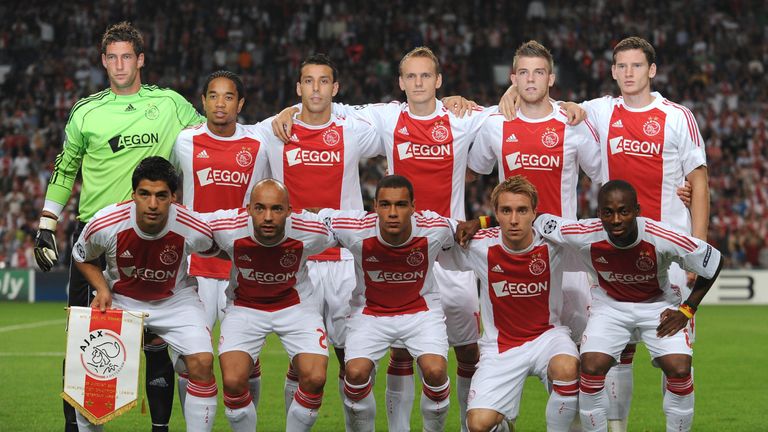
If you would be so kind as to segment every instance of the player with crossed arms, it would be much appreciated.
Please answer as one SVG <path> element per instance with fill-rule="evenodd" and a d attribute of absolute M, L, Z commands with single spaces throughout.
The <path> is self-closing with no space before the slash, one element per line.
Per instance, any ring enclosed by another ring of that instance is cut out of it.
<path fill-rule="evenodd" d="M 209 328 L 206 323 L 203 307 L 187 273 L 187 256 L 193 253 L 209 256 L 216 255 L 219 250 L 209 226 L 199 215 L 175 203 L 178 177 L 171 164 L 161 157 L 154 156 L 144 159 L 134 170 L 132 178 L 133 191 L 132 200 L 108 206 L 97 212 L 85 227 L 73 250 L 73 260 L 88 282 L 97 292 L 90 306 L 103 311 L 111 307 L 149 313 L 144 322 L 147 329 L 163 338 L 176 353 L 180 354 L 190 377 L 183 409 L 188 431 L 209 431 L 213 428 L 217 404 L 217 387 L 213 373 L 213 352 Z M 101 430 L 101 426 L 91 424 L 77 412 L 78 430 Z M 104 254 L 106 258 L 106 271 L 102 272 L 98 260 Z"/>

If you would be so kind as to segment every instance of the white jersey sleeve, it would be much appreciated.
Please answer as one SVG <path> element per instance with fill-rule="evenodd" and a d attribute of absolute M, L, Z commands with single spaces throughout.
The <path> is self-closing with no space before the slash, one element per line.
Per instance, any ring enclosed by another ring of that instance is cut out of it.
<path fill-rule="evenodd" d="M 596 128 L 588 119 L 573 128 L 578 131 L 576 136 L 578 140 L 577 147 L 577 151 L 578 163 L 581 168 L 594 183 L 602 183 L 601 160 L 599 138 Z"/>
<path fill-rule="evenodd" d="M 491 173 L 496 165 L 500 156 L 501 150 L 499 146 L 502 140 L 502 134 L 504 119 L 503 115 L 499 114 L 491 114 L 484 123 L 476 137 L 468 155 L 468 168 L 477 173 L 487 175 Z M 503 173 L 499 175 L 503 176 Z"/>
<path fill-rule="evenodd" d="M 645 232 L 652 234 L 659 251 L 667 260 L 678 263 L 683 269 L 690 271 L 708 279 L 713 278 L 722 256 L 719 251 L 706 242 L 691 236 L 686 235 L 663 223 L 645 219 Z"/>

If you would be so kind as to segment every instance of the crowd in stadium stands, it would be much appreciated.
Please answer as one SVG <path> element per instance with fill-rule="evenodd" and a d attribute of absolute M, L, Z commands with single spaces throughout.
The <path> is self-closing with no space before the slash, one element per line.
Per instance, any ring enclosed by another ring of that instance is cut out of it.
<path fill-rule="evenodd" d="M 564 0 L 520 2 L 446 1 L 337 1 L 299 0 L 232 1 L 217 7 L 208 1 L 116 0 L 100 4 L 30 0 L 19 10 L 7 1 L 0 8 L 0 266 L 33 267 L 33 237 L 52 165 L 63 140 L 63 128 L 73 102 L 108 85 L 100 59 L 99 38 L 107 25 L 127 18 L 144 32 L 146 64 L 141 81 L 174 88 L 198 106 L 201 81 L 212 70 L 227 69 L 241 74 L 247 86 L 242 122 L 257 122 L 296 102 L 295 85 L 300 60 L 311 51 L 327 52 L 339 65 L 341 90 L 336 100 L 352 104 L 403 99 L 396 80 L 400 56 L 415 45 L 430 45 L 440 56 L 443 78 L 442 95 L 461 94 L 483 105 L 494 105 L 505 87 L 493 81 L 494 66 L 509 66 L 514 50 L 527 39 L 537 39 L 554 52 L 558 80 L 552 94 L 557 99 L 580 101 L 617 91 L 610 74 L 612 44 L 632 33 L 648 38 L 657 50 L 659 72 L 652 85 L 665 96 L 694 110 L 706 143 L 711 189 L 711 217 L 709 241 L 727 254 L 727 267 L 768 267 L 768 149 L 767 141 L 768 93 L 764 72 L 768 62 L 768 7 L 751 7 L 752 1 L 609 1 L 569 2 Z M 469 215 L 489 213 L 488 192 L 497 179 L 483 178 L 473 182 L 467 193 Z M 76 211 L 77 188 L 58 231 L 63 264 L 68 262 L 69 239 Z M 369 161 L 361 172 L 368 201 L 378 178 L 384 173 L 383 161 Z M 580 200 L 581 216 L 594 215 L 595 190 L 586 179 L 582 184 Z"/>

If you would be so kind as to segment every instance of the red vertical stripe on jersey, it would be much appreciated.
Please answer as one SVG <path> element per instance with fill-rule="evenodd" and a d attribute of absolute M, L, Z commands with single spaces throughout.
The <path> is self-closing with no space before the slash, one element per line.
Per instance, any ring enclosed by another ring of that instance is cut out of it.
<path fill-rule="evenodd" d="M 487 257 L 488 267 L 488 289 L 493 311 L 494 324 L 498 331 L 498 352 L 500 353 L 534 339 L 553 327 L 550 323 L 549 303 L 551 290 L 549 251 L 548 246 L 544 244 L 536 247 L 526 254 L 511 254 L 506 252 L 500 244 L 489 248 Z"/>
<path fill-rule="evenodd" d="M 663 181 L 663 158 L 666 114 L 658 108 L 642 112 L 630 112 L 622 105 L 616 105 L 612 113 L 608 135 L 607 148 L 602 149 L 607 154 L 609 180 L 622 179 L 633 185 L 637 192 L 639 202 L 644 216 L 654 220 L 661 220 L 661 205 Z"/>
<path fill-rule="evenodd" d="M 296 141 L 292 140 L 284 145 L 283 162 L 283 180 L 286 186 L 291 192 L 291 203 L 295 212 L 305 208 L 340 208 L 344 169 L 345 147 L 343 126 L 332 124 L 325 128 L 319 129 L 312 129 L 299 125 L 294 125 L 293 131 Z M 320 254 L 312 256 L 308 259 L 323 260 L 337 260 L 341 257 L 339 248 L 330 248 Z"/>
<path fill-rule="evenodd" d="M 449 118 L 447 114 L 428 120 L 420 120 L 410 117 L 407 112 L 401 112 L 394 133 L 393 165 L 390 169 L 391 173 L 403 176 L 409 179 L 413 185 L 417 210 L 431 210 L 445 216 L 451 216 L 451 207 L 454 155 L 453 136 Z"/>
<path fill-rule="evenodd" d="M 153 240 L 147 240 L 140 238 L 132 227 L 117 233 L 116 261 L 119 277 L 113 288 L 113 292 L 139 300 L 146 301 L 163 299 L 171 296 L 182 265 L 186 265 L 184 258 L 185 239 L 171 230 L 161 238 Z"/>
<path fill-rule="evenodd" d="M 510 122 L 504 122 L 501 147 L 502 151 L 501 155 L 505 178 L 517 175 L 523 175 L 536 186 L 539 196 L 538 212 L 554 214 L 558 216 L 562 216 L 562 174 L 564 159 L 565 124 L 555 119 L 537 123 L 526 122 L 518 118 Z"/>
<path fill-rule="evenodd" d="M 590 250 L 592 264 L 597 273 L 599 285 L 605 290 L 609 296 L 618 301 L 631 302 L 643 302 L 651 300 L 663 294 L 658 281 L 658 265 L 655 247 L 646 241 L 641 241 L 634 247 L 627 249 L 619 249 L 610 244 L 606 239 L 592 244 Z"/>
<path fill-rule="evenodd" d="M 259 141 L 246 137 L 236 140 L 220 140 L 207 134 L 200 134 L 193 137 L 192 162 L 194 191 L 193 210 L 202 213 L 211 212 L 222 209 L 242 208 L 253 171 L 253 167 L 261 145 Z M 226 279 L 230 276 L 231 261 L 214 257 L 207 258 L 191 255 L 190 275 Z"/>
<path fill-rule="evenodd" d="M 289 238 L 276 246 L 268 247 L 259 244 L 249 237 L 244 237 L 235 241 L 233 252 L 233 257 L 237 272 L 237 282 L 238 286 L 235 290 L 235 305 L 242 306 L 270 312 L 286 308 L 300 303 L 300 297 L 295 287 L 303 250 L 303 243 L 297 240 Z"/>
<path fill-rule="evenodd" d="M 373 315 L 390 315 L 409 314 L 429 310 L 421 292 L 429 272 L 429 246 L 427 237 L 416 237 L 407 245 L 395 248 L 384 245 L 375 236 L 363 240 L 362 255 L 362 266 L 364 274 L 366 304 L 362 313 Z"/>

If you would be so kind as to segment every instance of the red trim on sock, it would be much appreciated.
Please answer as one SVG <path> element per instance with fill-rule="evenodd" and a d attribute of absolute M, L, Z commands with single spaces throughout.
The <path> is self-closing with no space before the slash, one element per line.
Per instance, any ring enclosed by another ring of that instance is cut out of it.
<path fill-rule="evenodd" d="M 356 402 L 361 400 L 365 398 L 371 391 L 372 387 L 372 380 L 370 379 L 365 385 L 357 386 L 351 384 L 345 380 L 344 383 L 344 392 L 347 397 L 351 400 Z"/>
<path fill-rule="evenodd" d="M 631 364 L 633 363 L 633 359 L 636 351 L 636 347 L 632 346 L 627 346 L 621 354 L 620 357 L 619 363 L 625 365 Z"/>
<path fill-rule="evenodd" d="M 597 393 L 605 388 L 605 375 L 590 375 L 583 373 L 581 373 L 579 388 L 582 393 L 593 394 Z"/>
<path fill-rule="evenodd" d="M 252 371 L 249 377 L 250 378 L 259 378 L 261 375 L 261 366 L 259 361 L 257 358 L 257 360 L 254 364 Z"/>
<path fill-rule="evenodd" d="M 183 379 L 189 380 L 189 377 L 188 373 L 180 373 L 178 374 L 180 378 L 185 378 Z"/>
<path fill-rule="evenodd" d="M 230 395 L 225 390 L 223 398 L 225 406 L 231 409 L 238 409 L 243 408 L 251 404 L 253 399 L 249 389 L 246 389 L 246 391 L 239 395 Z"/>
<path fill-rule="evenodd" d="M 305 392 L 300 388 L 294 393 L 294 400 L 304 407 L 310 409 L 317 409 L 321 406 L 323 393 L 316 394 Z"/>
<path fill-rule="evenodd" d="M 694 391 L 693 380 L 690 374 L 688 376 L 680 378 L 667 377 L 667 390 L 677 395 L 681 396 L 685 396 L 690 394 Z"/>
<path fill-rule="evenodd" d="M 431 387 L 425 384 L 424 383 L 422 388 L 424 395 L 428 398 L 436 402 L 445 401 L 450 395 L 450 385 L 446 385 L 444 389 L 438 390 L 443 386 L 437 387 Z"/>
<path fill-rule="evenodd" d="M 577 380 L 567 382 L 561 381 L 553 381 L 553 391 L 563 396 L 574 396 L 578 395 L 579 389 L 579 381 Z"/>
<path fill-rule="evenodd" d="M 293 381 L 298 381 L 298 376 L 296 371 L 291 367 L 290 366 L 287 372 L 286 377 L 286 378 Z"/>
<path fill-rule="evenodd" d="M 470 363 L 458 362 L 457 369 L 457 375 L 461 377 L 471 379 L 477 369 L 476 365 Z"/>
<path fill-rule="evenodd" d="M 208 382 L 201 382 L 190 379 L 187 386 L 187 394 L 190 395 L 203 398 L 212 397 L 216 397 L 218 391 L 217 386 L 215 380 Z"/>

